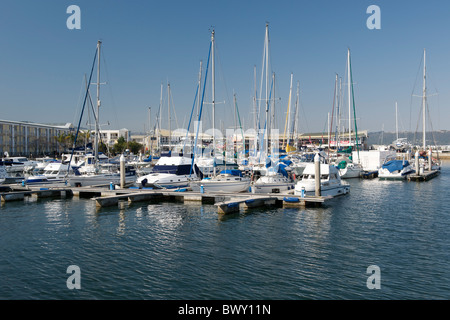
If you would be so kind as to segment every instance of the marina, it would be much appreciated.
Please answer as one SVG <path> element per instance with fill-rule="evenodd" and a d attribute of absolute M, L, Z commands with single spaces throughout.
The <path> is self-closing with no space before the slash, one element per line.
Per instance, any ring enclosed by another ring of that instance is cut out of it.
<path fill-rule="evenodd" d="M 450 127 L 448 60 L 450 48 L 443 39 L 450 4 L 415 3 L 409 6 L 391 2 L 369 6 L 327 0 L 316 2 L 239 3 L 239 8 L 226 2 L 112 3 L 101 0 L 67 6 L 27 1 L 5 3 L 4 23 L 0 96 L 0 300 L 173 300 L 179 310 L 165 309 L 166 316 L 194 314 L 219 317 L 241 312 L 268 314 L 280 311 L 270 300 L 450 300 Z M 210 300 L 228 301 L 218 308 L 198 306 Z M 423 23 L 411 24 L 407 17 L 421 17 Z M 418 35 L 434 36 L 433 42 Z"/>

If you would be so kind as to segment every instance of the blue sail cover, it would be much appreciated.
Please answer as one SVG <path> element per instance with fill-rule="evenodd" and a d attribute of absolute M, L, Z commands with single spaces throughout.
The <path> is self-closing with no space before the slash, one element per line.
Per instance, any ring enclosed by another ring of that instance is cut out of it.
<path fill-rule="evenodd" d="M 390 172 L 399 171 L 403 169 L 404 167 L 409 166 L 409 162 L 408 161 L 398 160 L 391 160 L 382 165 L 383 170 L 384 169 L 386 169 Z"/>
<path fill-rule="evenodd" d="M 222 174 L 229 174 L 235 176 L 242 176 L 242 172 L 239 170 L 234 169 L 231 169 L 227 170 L 223 170 L 219 173 Z"/>
<path fill-rule="evenodd" d="M 281 174 L 286 177 L 288 177 L 288 174 L 286 170 L 287 169 L 285 168 L 289 166 L 284 163 L 280 162 L 276 165 L 276 168 L 277 172 Z"/>

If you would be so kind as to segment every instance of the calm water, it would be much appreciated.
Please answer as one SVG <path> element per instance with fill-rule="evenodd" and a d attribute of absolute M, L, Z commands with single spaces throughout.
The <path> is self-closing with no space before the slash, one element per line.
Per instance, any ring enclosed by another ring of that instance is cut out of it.
<path fill-rule="evenodd" d="M 359 180 L 351 181 L 351 195 L 332 200 L 323 208 L 299 209 L 256 209 L 220 219 L 215 207 L 211 205 L 164 203 L 131 205 L 97 210 L 92 200 L 74 198 L 69 200 L 29 200 L 2 205 L 0 209 L 0 299 L 287 299 L 450 299 L 450 163 L 446 162 L 440 176 L 428 182 L 418 183 Z M 81 271 L 81 290 L 69 290 L 65 282 L 70 275 L 66 271 L 69 265 L 78 265 Z M 378 265 L 381 271 L 381 289 L 368 290 L 366 283 L 369 276 L 366 272 L 369 265 Z"/>

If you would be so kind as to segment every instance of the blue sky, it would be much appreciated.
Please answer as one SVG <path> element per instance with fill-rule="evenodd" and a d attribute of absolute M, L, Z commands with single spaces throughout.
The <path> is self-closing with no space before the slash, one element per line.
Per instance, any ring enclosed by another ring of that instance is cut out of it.
<path fill-rule="evenodd" d="M 276 74 L 277 122 L 283 132 L 289 93 L 290 73 L 294 73 L 294 95 L 297 81 L 300 81 L 300 132 L 321 132 L 326 130 L 327 114 L 332 112 L 335 74 L 345 77 L 347 47 L 351 50 L 358 129 L 373 131 L 395 131 L 395 102 L 398 102 L 400 130 L 422 130 L 418 125 L 421 99 L 411 95 L 420 95 L 422 89 L 421 68 L 423 49 L 427 50 L 429 109 L 433 129 L 449 129 L 450 47 L 449 30 L 450 3 L 446 1 L 379 1 L 375 0 L 317 1 L 233 1 L 102 1 L 98 0 L 80 1 L 18 1 L 4 0 L 0 12 L 0 119 L 53 123 L 78 122 L 84 76 L 89 73 L 97 41 L 102 39 L 102 81 L 108 81 L 101 88 L 101 123 L 111 122 L 105 129 L 128 128 L 134 132 L 148 130 L 148 107 L 152 107 L 151 120 L 155 119 L 160 97 L 160 85 L 164 83 L 164 99 L 167 104 L 167 82 L 171 87 L 172 99 L 179 127 L 186 127 L 194 99 L 200 60 L 206 64 L 211 28 L 215 29 L 218 56 L 216 62 L 216 100 L 222 102 L 216 106 L 216 127 L 233 125 L 233 91 L 236 95 L 241 119 L 247 128 L 252 122 L 252 99 L 254 88 L 254 65 L 259 79 L 263 52 L 265 24 L 269 22 L 271 69 Z M 68 5 L 78 5 L 81 10 L 81 30 L 69 30 L 66 26 Z M 369 30 L 366 26 L 368 5 L 378 5 L 381 10 L 381 30 Z M 210 105 L 205 104 L 204 121 L 211 117 Z M 163 127 L 167 127 L 167 106 L 163 111 Z M 174 116 L 171 128 L 177 127 Z"/>

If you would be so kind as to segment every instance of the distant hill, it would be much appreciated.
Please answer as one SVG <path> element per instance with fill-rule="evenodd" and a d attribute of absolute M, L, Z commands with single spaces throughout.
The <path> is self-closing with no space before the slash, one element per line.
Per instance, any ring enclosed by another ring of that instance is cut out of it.
<path fill-rule="evenodd" d="M 392 143 L 396 138 L 396 132 L 383 132 L 368 132 L 368 145 L 375 145 L 382 144 L 387 145 Z M 427 145 L 450 145 L 450 131 L 446 130 L 441 131 L 427 132 L 426 135 L 426 141 Z M 399 132 L 399 138 L 407 138 L 408 141 L 416 145 L 422 145 L 422 132 L 415 133 L 411 132 Z"/>

